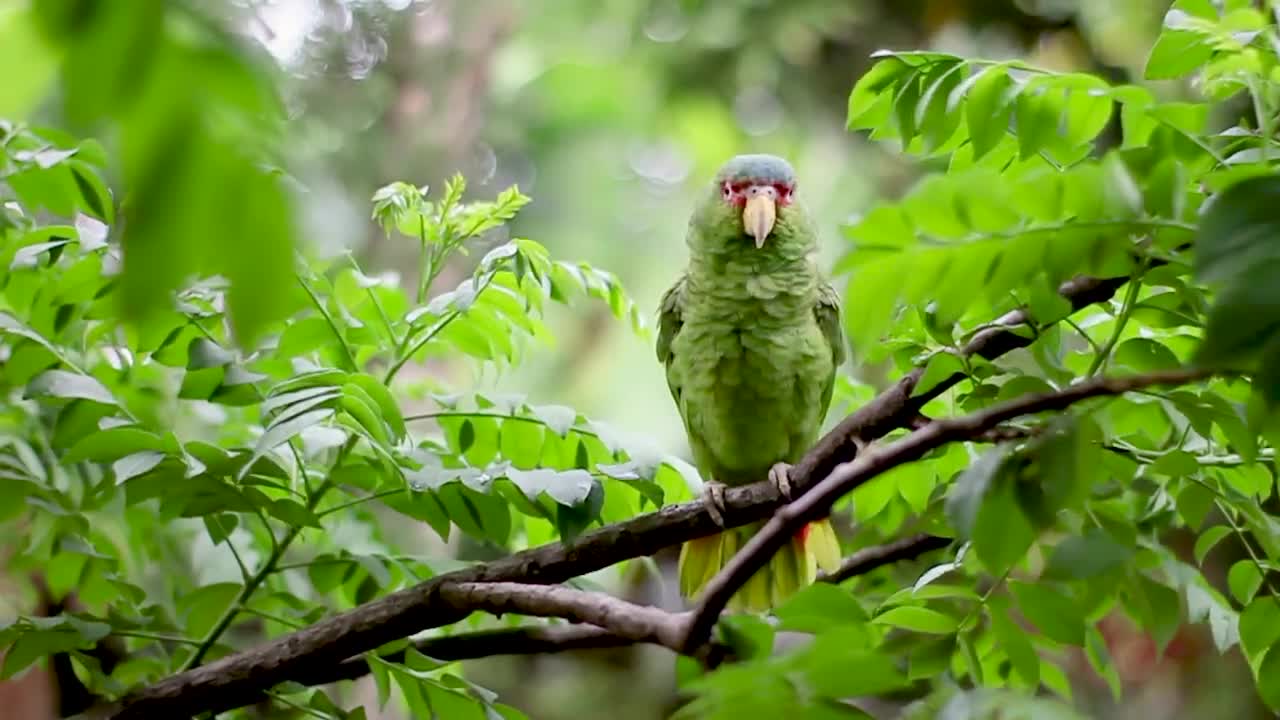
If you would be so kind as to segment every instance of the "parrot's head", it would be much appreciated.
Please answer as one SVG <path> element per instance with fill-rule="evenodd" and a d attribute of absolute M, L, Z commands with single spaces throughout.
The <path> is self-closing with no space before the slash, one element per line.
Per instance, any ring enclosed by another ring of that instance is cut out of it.
<path fill-rule="evenodd" d="M 784 158 L 765 154 L 746 154 L 733 157 L 720 168 L 694 213 L 692 220 L 699 242 L 710 245 L 701 249 L 728 251 L 751 248 L 758 250 L 766 247 L 811 242 L 813 233 L 803 231 L 809 227 L 807 214 L 796 198 L 797 183 L 794 170 Z"/>

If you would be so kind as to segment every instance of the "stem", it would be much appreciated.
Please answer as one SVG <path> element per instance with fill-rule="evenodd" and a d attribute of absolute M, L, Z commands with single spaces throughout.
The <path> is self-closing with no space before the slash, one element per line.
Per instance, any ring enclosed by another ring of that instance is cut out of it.
<path fill-rule="evenodd" d="M 420 276 L 416 302 L 420 305 L 425 303 L 427 292 L 435 274 L 434 267 L 434 252 L 427 238 L 425 217 L 420 214 L 419 238 L 421 247 L 420 262 Z"/>
<path fill-rule="evenodd" d="M 323 517 L 329 514 L 343 510 L 369 502 L 393 495 L 406 492 L 406 488 L 403 487 L 394 489 L 382 491 L 366 496 L 347 501 L 326 509 L 318 513 L 316 517 Z"/>
<path fill-rule="evenodd" d="M 313 305 L 325 320 L 342 348 L 350 370 L 355 371 L 359 369 L 352 349 L 331 315 L 318 297 L 305 281 L 299 276 L 296 280 L 309 297 Z"/>
<path fill-rule="evenodd" d="M 250 576 L 249 572 L 241 556 L 231 540 L 230 535 L 223 526 L 220 516 L 215 515 L 211 516 L 217 525 L 219 530 L 223 533 L 225 541 L 233 556 L 241 574 L 242 582 L 247 582 Z M 268 534 L 270 534 L 270 527 L 267 525 Z"/>
<path fill-rule="evenodd" d="M 1259 132 L 1261 136 L 1260 154 L 1263 165 L 1270 161 L 1270 146 L 1272 141 L 1273 131 L 1270 112 L 1266 105 L 1265 91 L 1257 84 L 1256 79 L 1251 77 L 1248 84 L 1252 100 Z"/>
<path fill-rule="evenodd" d="M 1129 320 L 1138 295 L 1141 289 L 1140 279 L 1145 269 L 1145 262 L 1135 269 L 1129 281 L 1127 291 L 1122 303 L 1121 311 L 1117 318 L 1113 332 L 1101 350 L 1096 355 L 1085 375 L 1086 378 L 1091 378 L 1100 370 L 1105 368 L 1111 353 L 1117 344 Z"/>
<path fill-rule="evenodd" d="M 466 411 L 453 411 L 436 411 L 406 416 L 404 420 L 408 422 L 445 418 L 494 419 L 506 422 L 512 421 L 521 422 L 547 427 L 545 422 L 535 417 L 479 411 L 470 412 Z M 574 426 L 568 429 L 569 432 L 588 437 L 598 437 L 598 434 L 590 430 Z"/>
<path fill-rule="evenodd" d="M 342 564 L 354 564 L 360 561 L 353 557 L 332 557 L 324 559 L 293 563 L 279 564 L 275 567 L 275 572 L 283 572 L 288 570 L 305 569 L 312 567 L 321 567 Z M 383 556 L 389 560 L 404 563 L 426 563 L 423 558 L 411 556 Z"/>
<path fill-rule="evenodd" d="M 397 337 L 393 324 L 377 296 L 372 287 L 365 288 L 367 294 L 378 313 L 394 344 L 398 345 L 400 341 Z M 364 274 L 354 257 L 347 253 L 346 258 L 349 263 L 357 273 Z"/>
<path fill-rule="evenodd" d="M 431 340 L 451 322 L 459 316 L 461 312 L 454 310 L 445 316 L 423 337 L 410 348 L 400 352 L 400 356 L 388 370 L 384 378 L 384 383 L 389 385 L 399 371 L 417 352 Z M 408 345 L 411 334 L 406 334 L 405 341 L 402 345 Z"/>
<path fill-rule="evenodd" d="M 1075 331 L 1080 337 L 1084 339 L 1094 352 L 1096 354 L 1102 354 L 1102 349 L 1094 339 L 1078 324 L 1069 317 L 1063 319 L 1065 323 Z"/>
<path fill-rule="evenodd" d="M 1280 592 L 1272 582 L 1268 570 L 1252 547 L 1245 532 L 1237 523 L 1230 508 L 1220 499 L 1215 499 L 1215 504 L 1226 520 L 1242 545 L 1266 586 L 1273 596 L 1280 598 Z"/>
<path fill-rule="evenodd" d="M 269 575 L 273 573 L 276 566 L 294 540 L 301 534 L 302 526 L 291 526 L 275 545 L 271 553 L 255 574 L 249 578 L 235 600 L 211 628 L 190 658 L 182 666 L 181 671 L 189 670 L 199 664 L 217 641 L 225 632 L 248 601 Z M 320 484 L 308 499 L 306 506 L 307 510 L 313 512 L 325 493 L 334 486 L 330 475 Z M 335 469 L 341 464 L 357 441 L 353 436 L 340 450 L 334 464 Z"/>
<path fill-rule="evenodd" d="M 254 615 L 267 620 L 275 622 L 292 629 L 296 629 L 305 627 L 305 625 L 271 613 L 251 607 L 246 606 L 241 609 L 247 614 Z"/>
<path fill-rule="evenodd" d="M 1128 456 L 1140 464 L 1152 464 L 1169 451 L 1181 449 L 1178 446 L 1161 450 L 1144 450 L 1120 441 L 1114 441 L 1100 446 L 1103 450 Z M 1248 464 L 1239 454 L 1213 455 L 1192 455 L 1201 467 L 1236 467 Z M 1270 449 L 1260 449 L 1257 455 L 1256 461 L 1271 461 L 1275 459 L 1275 452 Z"/>
<path fill-rule="evenodd" d="M 199 645 L 199 641 L 182 636 L 137 630 L 123 630 L 115 629 L 110 633 L 116 636 L 175 643 L 195 646 Z"/>
<path fill-rule="evenodd" d="M 279 692 L 269 690 L 264 693 L 274 701 L 300 712 L 305 715 L 323 720 L 329 720 L 332 716 L 312 708 L 289 699 Z"/>
<path fill-rule="evenodd" d="M 255 504 L 253 507 L 253 511 L 260 521 L 268 538 L 273 552 L 277 549 L 278 545 L 276 538 L 269 521 L 267 517 L 261 508 Z"/>

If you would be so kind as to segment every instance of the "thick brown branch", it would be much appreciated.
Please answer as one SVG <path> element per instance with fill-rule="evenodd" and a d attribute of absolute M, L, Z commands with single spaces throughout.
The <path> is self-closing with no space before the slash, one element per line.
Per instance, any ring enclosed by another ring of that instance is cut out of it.
<path fill-rule="evenodd" d="M 424 655 L 442 661 L 456 661 L 506 655 L 550 654 L 575 650 L 616 648 L 632 645 L 639 641 L 589 624 L 561 626 L 532 626 L 496 629 L 423 639 L 413 644 L 414 649 Z M 914 559 L 928 552 L 944 548 L 951 543 L 951 539 L 919 534 L 883 544 L 862 549 L 849 556 L 837 571 L 820 577 L 819 582 L 838 583 L 900 561 Z M 322 685 L 343 680 L 354 680 L 369 673 L 369 665 L 363 658 L 352 658 L 312 676 L 293 680 L 308 686 Z M 389 663 L 404 662 L 405 652 L 396 652 L 381 657 Z M 683 613 L 675 616 L 687 623 L 692 613 Z"/>
<path fill-rule="evenodd" d="M 947 443 L 970 439 L 1018 416 L 1063 409 L 1089 398 L 1118 395 L 1133 390 L 1156 385 L 1182 384 L 1208 376 L 1211 372 L 1200 368 L 1185 368 L 1162 372 L 1086 381 L 1057 392 L 1026 395 L 966 416 L 936 420 L 900 439 L 882 447 L 872 446 L 861 456 L 836 468 L 831 474 L 803 495 L 777 512 L 769 521 L 707 585 L 689 626 L 689 634 L 683 647 L 686 653 L 694 653 L 710 636 L 711 629 L 734 593 L 807 523 L 824 517 L 841 497 L 872 478 L 902 464 L 918 459 L 930 451 Z"/>
<path fill-rule="evenodd" d="M 554 543 L 517 553 L 502 560 L 441 575 L 264 644 L 167 678 L 131 694 L 111 718 L 183 717 L 210 710 L 221 711 L 253 702 L 266 689 L 287 680 L 314 676 L 351 657 L 429 628 L 451 624 L 465 617 L 468 612 L 440 607 L 439 590 L 449 583 L 512 581 L 545 584 L 556 583 L 719 531 L 700 501 L 677 505 L 589 532 L 568 543 Z M 794 491 L 799 494 L 855 456 L 858 441 L 879 438 L 895 429 L 908 428 L 924 404 L 964 379 L 958 372 L 919 396 L 911 394 L 923 371 L 917 369 L 843 421 L 817 444 L 790 473 Z M 781 504 L 772 484 L 763 482 L 726 491 L 725 526 L 735 527 L 766 518 Z M 991 360 L 1032 341 L 1011 328 L 1028 325 L 1028 315 L 1019 310 L 1008 313 L 974 336 L 961 351 Z M 1129 279 L 1078 278 L 1063 285 L 1059 292 L 1076 308 L 1107 300 Z"/>
<path fill-rule="evenodd" d="M 508 582 L 492 583 L 460 583 L 443 586 L 439 594 L 443 601 L 462 611 L 485 611 L 497 615 L 508 613 L 545 617 L 558 617 L 607 629 L 618 636 L 636 642 L 653 643 L 677 650 L 684 635 L 687 613 L 671 613 L 655 607 L 639 605 L 602 593 L 584 591 L 562 586 L 542 586 Z"/>
<path fill-rule="evenodd" d="M 838 583 L 854 577 L 866 574 L 881 567 L 900 561 L 914 559 L 928 552 L 944 548 L 951 544 L 952 539 L 924 534 L 917 534 L 880 545 L 864 548 L 849 556 L 836 571 L 820 576 L 820 582 Z"/>

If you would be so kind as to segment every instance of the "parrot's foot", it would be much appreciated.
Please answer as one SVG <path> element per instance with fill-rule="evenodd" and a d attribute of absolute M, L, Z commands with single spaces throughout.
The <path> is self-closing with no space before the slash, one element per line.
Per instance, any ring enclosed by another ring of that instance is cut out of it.
<path fill-rule="evenodd" d="M 774 485 L 785 500 L 789 502 L 792 498 L 792 492 L 793 488 L 789 476 L 789 472 L 792 466 L 784 462 L 778 462 L 771 467 L 768 473 L 768 479 Z"/>
<path fill-rule="evenodd" d="M 725 527 L 723 512 L 726 506 L 724 496 L 726 485 L 713 480 L 704 482 L 702 493 L 702 501 L 712 520 L 721 528 Z"/>

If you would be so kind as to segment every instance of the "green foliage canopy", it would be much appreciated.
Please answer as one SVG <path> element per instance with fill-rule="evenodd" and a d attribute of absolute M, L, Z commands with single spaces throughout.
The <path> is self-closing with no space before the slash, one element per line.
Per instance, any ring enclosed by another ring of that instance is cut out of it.
<path fill-rule="evenodd" d="M 120 183 L 103 143 L 13 121 L 0 126 L 0 345 L 6 401 L 0 414 L 0 513 L 14 571 L 40 571 L 52 596 L 75 592 L 80 607 L 52 617 L 20 616 L 0 630 L 4 678 L 61 653 L 95 696 L 108 699 L 441 573 L 465 561 L 414 550 L 400 521 L 428 526 L 443 540 L 460 534 L 496 553 L 562 540 L 690 496 L 697 477 L 685 462 L 630 442 L 571 408 L 476 392 L 428 376 L 408 380 L 404 368 L 447 356 L 507 368 L 549 335 L 541 315 L 548 302 L 599 301 L 642 334 L 641 314 L 609 272 L 553 258 L 539 242 L 518 237 L 475 258 L 466 255 L 530 201 L 514 187 L 490 202 L 467 201 L 461 177 L 437 191 L 393 182 L 372 196 L 373 219 L 419 255 L 414 287 L 364 273 L 353 257 L 313 258 L 296 245 L 291 204 L 281 173 L 260 169 L 271 140 L 269 81 L 205 23 L 158 1 L 116 5 L 52 3 L 0 13 L 3 53 L 25 52 L 45 66 L 0 93 L 0 111 L 21 118 L 59 72 L 67 118 L 79 124 L 107 120 L 118 134 Z M 945 706 L 1036 717 L 1077 717 L 1063 656 L 1078 651 L 1116 697 L 1123 686 L 1098 620 L 1119 610 L 1165 647 L 1184 623 L 1206 624 L 1219 653 L 1242 653 L 1265 705 L 1280 711 L 1280 541 L 1274 452 L 1280 391 L 1280 304 L 1274 125 L 1280 110 L 1276 25 L 1247 1 L 1178 0 L 1148 60 L 1147 79 L 1198 77 L 1202 102 L 1162 102 L 1153 91 L 1092 76 L 927 52 L 885 52 L 850 93 L 848 124 L 943 169 L 845 227 L 846 320 L 860 363 L 887 362 L 891 381 L 921 367 L 920 395 L 958 375 L 963 380 L 924 406 L 928 417 L 964 413 L 1101 374 L 1141 373 L 1199 363 L 1222 374 L 1195 387 L 1135 393 L 1028 423 L 1001 441 L 956 443 L 859 487 L 836 510 L 856 525 L 849 551 L 918 530 L 956 539 L 937 562 L 903 583 L 893 568 L 804 591 L 766 620 L 733 616 L 720 629 L 741 657 L 710 673 L 681 657 L 682 718 L 777 713 L 806 717 L 866 717 L 848 698 L 910 692 L 922 717 Z M 382 703 L 394 697 L 418 717 L 523 717 L 451 664 L 408 650 L 398 662 L 366 655 Z M 1018 307 L 1032 319 L 1009 328 L 1030 340 L 1028 348 L 991 361 L 959 351 L 970 338 Z M 269 691 L 274 703 L 303 717 L 349 718 L 340 694 L 286 684 Z M 1117 297 L 1077 310 L 1057 293 L 1062 282 L 1082 274 L 1127 279 Z M 1209 581 L 1203 565 L 1230 545 L 1238 549 L 1222 584 Z M 813 633 L 813 643 L 782 653 L 768 652 L 779 630 Z M 122 643 L 125 660 L 105 669 L 91 650 L 109 639 Z M 870 388 L 846 377 L 838 386 L 846 405 L 866 400 Z M 145 58 L 102 48 L 149 33 Z M 1250 115 L 1222 122 L 1224 101 L 1244 94 Z M 448 263 L 470 267 L 456 288 L 437 288 Z M 473 616 L 440 632 L 528 619 Z M 427 398 L 436 410 L 406 417 L 404 401 Z M 1175 552 L 1170 537 L 1193 535 L 1193 559 Z"/>

